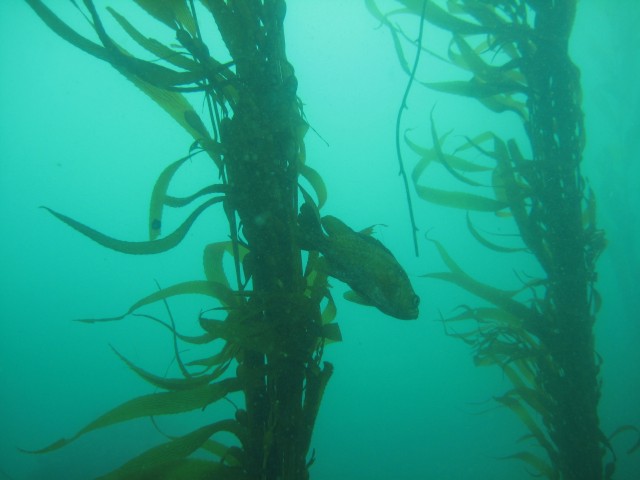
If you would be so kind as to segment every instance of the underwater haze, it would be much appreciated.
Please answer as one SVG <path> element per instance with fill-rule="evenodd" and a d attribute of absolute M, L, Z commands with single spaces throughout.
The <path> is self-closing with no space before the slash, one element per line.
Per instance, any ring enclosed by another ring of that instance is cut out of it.
<path fill-rule="evenodd" d="M 0 479 L 89 479 L 104 474 L 163 439 L 147 418 L 87 434 L 63 449 L 37 456 L 18 449 L 36 449 L 70 436 L 92 420 L 125 400 L 154 391 L 117 358 L 111 346 L 148 371 L 165 372 L 174 357 L 171 336 L 140 318 L 89 326 L 72 320 L 120 315 L 136 300 L 163 286 L 202 276 L 201 248 L 212 237 L 226 239 L 229 231 L 219 211 L 205 212 L 178 247 L 160 255 L 126 255 L 102 248 L 38 207 L 47 206 L 117 238 L 143 241 L 148 234 L 149 197 L 156 178 L 167 165 L 188 153 L 192 140 L 176 122 L 109 65 L 83 53 L 54 34 L 22 0 L 0 1 L 0 229 Z M 528 432 L 515 414 L 492 400 L 512 387 L 498 367 L 474 367 L 471 347 L 447 334 L 440 319 L 471 298 L 454 286 L 421 275 L 443 269 L 442 260 L 425 234 L 445 245 L 467 272 L 506 288 L 518 279 L 500 257 L 486 256 L 468 234 L 464 213 L 422 201 L 413 194 L 420 255 L 414 256 L 410 222 L 394 144 L 395 121 L 408 78 L 400 66 L 391 37 L 359 0 L 289 0 L 285 22 L 288 59 L 294 67 L 306 117 L 312 128 L 305 137 L 307 163 L 321 174 L 329 192 L 323 214 L 337 216 L 358 231 L 377 224 L 375 233 L 405 269 L 421 301 L 419 319 L 405 322 L 341 298 L 349 287 L 331 278 L 343 341 L 325 346 L 324 359 L 335 367 L 322 402 L 311 446 L 316 458 L 310 470 L 312 480 L 467 480 L 510 480 L 531 478 L 525 463 L 503 459 L 526 448 L 518 439 Z M 609 242 L 596 267 L 602 303 L 595 328 L 596 348 L 601 358 L 602 394 L 599 407 L 601 430 L 608 434 L 624 424 L 640 427 L 640 91 L 640 29 L 640 1 L 580 0 L 571 41 L 571 57 L 581 71 L 587 142 L 581 170 L 598 199 L 598 222 Z M 472 136 L 495 124 L 513 137 L 523 138 L 522 126 L 512 114 L 490 114 L 472 101 L 412 86 L 401 128 L 430 144 L 429 117 L 432 107 L 440 131 Z M 640 479 L 640 451 L 627 455 L 637 438 L 631 431 L 612 440 L 618 457 L 616 480 Z M 176 181 L 183 194 L 210 172 L 195 158 Z M 44 2 L 88 36 L 86 21 L 67 0 Z M 176 318 L 182 313 L 185 330 L 201 308 L 193 298 L 172 303 Z M 424 53 L 418 74 L 427 78 L 439 64 Z M 442 41 L 444 33 L 428 25 L 424 41 Z M 403 146 L 404 164 L 410 171 L 419 159 Z M 179 419 L 161 418 L 162 429 L 179 431 Z M 233 413 L 232 405 L 216 405 L 223 414 Z M 196 413 L 183 421 L 198 426 Z M 103 13 L 107 2 L 95 1 Z"/>

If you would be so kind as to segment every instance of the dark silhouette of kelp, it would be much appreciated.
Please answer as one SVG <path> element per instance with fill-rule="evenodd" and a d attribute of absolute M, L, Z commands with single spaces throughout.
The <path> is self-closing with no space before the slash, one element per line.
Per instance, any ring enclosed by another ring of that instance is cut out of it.
<path fill-rule="evenodd" d="M 598 480 L 612 477 L 616 465 L 609 438 L 600 430 L 597 409 L 600 396 L 599 359 L 595 349 L 593 327 L 601 299 L 596 290 L 596 262 L 606 244 L 603 232 L 597 227 L 595 198 L 579 171 L 585 139 L 579 71 L 568 55 L 568 44 L 578 1 L 550 1 L 518 0 L 496 1 L 456 0 L 447 2 L 404 0 L 392 2 L 365 0 L 370 12 L 389 28 L 403 69 L 410 75 L 403 48 L 403 38 L 410 38 L 395 21 L 405 14 L 430 23 L 451 33 L 448 49 L 443 55 L 419 44 L 432 55 L 468 73 L 467 80 L 420 82 L 434 90 L 474 99 L 494 113 L 512 112 L 521 122 L 529 144 L 524 151 L 513 138 L 505 140 L 490 130 L 466 140 L 449 155 L 443 148 L 449 134 L 440 135 L 431 115 L 431 148 L 423 147 L 406 137 L 408 146 L 422 157 L 412 172 L 418 196 L 430 203 L 467 210 L 467 228 L 474 239 L 484 247 L 503 255 L 526 255 L 539 265 L 541 274 L 534 278 L 520 278 L 520 285 L 512 290 L 502 290 L 474 279 L 457 264 L 442 244 L 432 239 L 448 270 L 424 275 L 452 283 L 485 301 L 486 305 L 475 307 L 461 304 L 459 313 L 444 319 L 446 325 L 472 324 L 467 332 L 449 333 L 473 347 L 475 364 L 500 366 L 513 387 L 495 400 L 516 414 L 529 431 L 523 438 L 534 441 L 546 453 L 544 457 L 525 450 L 506 457 L 521 460 L 540 477 L 568 480 Z M 504 245 L 489 239 L 476 226 L 468 212 L 492 213 L 515 226 L 522 244 Z M 456 191 L 440 189 L 425 173 L 427 168 L 438 164 L 464 186 Z M 482 156 L 470 161 L 464 154 L 469 151 Z M 478 194 L 473 190 L 487 191 L 489 186 L 494 195 Z M 624 425 L 613 434 L 637 428 Z"/>

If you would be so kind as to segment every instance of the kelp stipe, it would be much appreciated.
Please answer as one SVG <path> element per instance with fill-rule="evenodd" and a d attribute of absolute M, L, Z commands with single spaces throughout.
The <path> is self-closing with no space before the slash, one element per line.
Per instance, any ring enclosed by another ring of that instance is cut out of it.
<path fill-rule="evenodd" d="M 175 357 L 182 376 L 169 379 L 140 368 L 114 349 L 122 361 L 144 380 L 163 391 L 134 398 L 97 418 L 72 436 L 31 452 L 44 453 L 64 446 L 83 435 L 126 420 L 200 410 L 228 396 L 243 395 L 244 401 L 233 417 L 209 423 L 140 454 L 102 478 L 199 478 L 289 480 L 308 479 L 309 453 L 312 432 L 332 366 L 321 359 L 326 342 L 340 340 L 340 330 L 334 322 L 337 310 L 328 289 L 327 275 L 318 266 L 318 253 L 310 252 L 305 266 L 295 238 L 298 210 L 298 181 L 303 177 L 316 199 L 308 195 L 306 201 L 322 206 L 327 194 L 321 177 L 305 163 L 303 139 L 307 129 L 296 93 L 297 82 L 284 50 L 285 1 L 255 2 L 173 2 L 135 1 L 145 12 L 174 32 L 178 44 L 169 47 L 137 31 L 133 20 L 109 7 L 108 11 L 131 39 L 150 55 L 151 61 L 132 56 L 109 34 L 92 0 L 73 2 L 94 28 L 98 41 L 91 40 L 74 31 L 40 0 L 26 0 L 33 10 L 60 37 L 95 57 L 108 62 L 174 118 L 194 139 L 188 155 L 163 169 L 155 184 L 149 205 L 149 240 L 138 242 L 118 240 L 61 213 L 48 209 L 59 220 L 107 248 L 130 254 L 156 254 L 177 246 L 205 210 L 221 207 L 226 215 L 229 240 L 206 245 L 203 256 L 204 279 L 187 281 L 159 289 L 134 303 L 118 317 L 83 319 L 82 322 L 118 321 L 135 314 L 162 325 L 173 336 Z M 189 336 L 178 331 L 166 301 L 176 295 L 208 296 L 218 307 L 201 313 L 196 320 L 203 333 Z M 180 199 L 169 194 L 174 176 L 186 161 L 199 153 L 211 163 L 210 185 Z M 212 57 L 197 15 L 211 15 L 230 58 L 223 60 Z M 167 235 L 163 212 L 168 207 L 188 212 L 182 224 Z M 144 307 L 161 301 L 167 306 L 167 320 L 144 313 Z M 207 115 L 201 116 L 186 98 L 193 93 L 204 95 Z M 235 278 L 228 280 L 223 268 L 224 257 L 232 256 Z M 177 344 L 185 343 L 198 353 L 187 359 L 182 357 Z M 225 431 L 225 443 L 214 437 Z"/>
<path fill-rule="evenodd" d="M 440 242 L 432 241 L 448 270 L 424 275 L 453 283 L 487 303 L 476 307 L 461 305 L 458 313 L 443 320 L 449 326 L 473 323 L 467 332 L 449 333 L 473 347 L 475 365 L 498 365 L 513 387 L 495 400 L 515 414 L 529 431 L 523 438 L 535 442 L 546 455 L 522 451 L 506 457 L 522 461 L 538 476 L 561 480 L 599 480 L 612 477 L 617 461 L 609 440 L 622 431 L 639 431 L 628 424 L 607 437 L 600 429 L 597 409 L 600 396 L 600 361 L 595 349 L 593 327 L 601 299 L 595 288 L 596 262 L 606 244 L 603 232 L 597 227 L 594 193 L 586 187 L 580 171 L 585 136 L 578 69 L 568 56 L 568 43 L 578 1 L 555 2 L 512 0 L 504 2 L 482 2 L 475 0 L 428 1 L 425 20 L 451 34 L 448 50 L 443 56 L 424 47 L 436 57 L 468 73 L 471 79 L 421 83 L 434 90 L 474 99 L 494 113 L 510 112 L 520 119 L 532 153 L 529 159 L 514 139 L 503 139 L 491 130 L 464 141 L 449 155 L 443 148 L 449 134 L 439 134 L 432 114 L 430 148 L 424 147 L 406 135 L 407 144 L 421 157 L 412 174 L 418 195 L 430 203 L 467 210 L 466 223 L 472 238 L 484 247 L 503 255 L 527 255 L 540 266 L 539 278 L 520 278 L 520 284 L 512 290 L 502 290 L 472 278 L 459 266 Z M 407 68 L 401 40 L 408 37 L 393 20 L 400 15 L 423 16 L 421 1 L 398 0 L 394 2 L 366 0 L 368 10 L 390 29 L 402 67 Z M 485 212 L 509 222 L 518 233 L 519 244 L 501 244 L 488 238 L 476 226 L 476 219 Z M 427 167 L 439 165 L 464 186 L 458 190 L 445 190 L 434 185 L 425 174 Z M 470 151 L 483 160 L 464 158 Z"/>

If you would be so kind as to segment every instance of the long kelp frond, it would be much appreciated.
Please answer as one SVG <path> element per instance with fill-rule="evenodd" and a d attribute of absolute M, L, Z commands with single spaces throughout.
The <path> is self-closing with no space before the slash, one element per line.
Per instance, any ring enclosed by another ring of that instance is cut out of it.
<path fill-rule="evenodd" d="M 179 390 L 145 395 L 128 401 L 111 410 L 88 424 L 71 437 L 67 439 L 61 439 L 42 449 L 29 451 L 29 453 L 43 453 L 60 448 L 72 442 L 78 438 L 92 431 L 137 418 L 161 415 L 167 415 L 201 409 L 214 402 L 231 392 L 239 390 L 240 385 L 237 379 L 226 379 L 219 382 L 186 390 Z"/>
<path fill-rule="evenodd" d="M 47 207 L 42 207 L 64 223 L 86 236 L 95 242 L 109 249 L 124 253 L 137 255 L 144 254 L 155 254 L 164 252 L 177 246 L 187 233 L 197 218 L 209 207 L 224 200 L 220 197 L 216 197 L 205 202 L 195 209 L 180 227 L 170 234 L 166 236 L 156 240 L 137 242 L 119 240 L 104 234 L 86 225 Z"/>

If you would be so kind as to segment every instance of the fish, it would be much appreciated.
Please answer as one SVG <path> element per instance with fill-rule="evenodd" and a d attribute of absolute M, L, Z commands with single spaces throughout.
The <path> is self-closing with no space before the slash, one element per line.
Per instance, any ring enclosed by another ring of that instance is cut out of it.
<path fill-rule="evenodd" d="M 301 206 L 298 218 L 299 229 L 298 238 L 299 247 L 305 250 L 318 251 L 324 258 L 328 275 L 346 283 L 364 303 L 374 306 L 380 311 L 397 319 L 412 320 L 418 317 L 420 299 L 413 289 L 407 274 L 391 252 L 378 240 L 362 232 L 356 232 L 336 217 L 328 215 L 320 218 L 317 210 L 305 202 Z"/>

